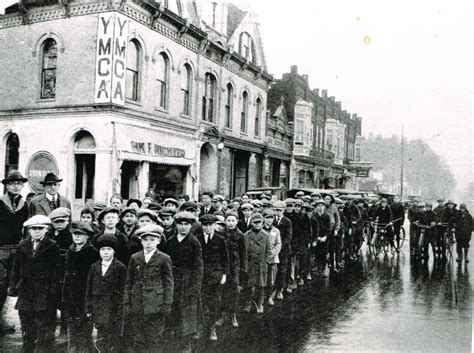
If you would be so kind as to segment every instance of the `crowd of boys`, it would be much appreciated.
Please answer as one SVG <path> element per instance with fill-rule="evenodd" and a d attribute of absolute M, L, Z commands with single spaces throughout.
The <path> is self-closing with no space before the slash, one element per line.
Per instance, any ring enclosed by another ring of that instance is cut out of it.
<path fill-rule="evenodd" d="M 394 250 L 399 250 L 396 244 L 406 214 L 398 197 L 390 206 L 385 198 L 370 206 L 364 199 L 349 199 L 345 202 L 328 195 L 296 193 L 294 199 L 278 200 L 272 195 L 263 194 L 260 200 L 252 200 L 245 194 L 232 200 L 204 191 L 200 203 L 191 201 L 186 194 L 159 202 L 150 195 L 143 200 L 129 199 L 124 206 L 120 195 L 112 195 L 108 205 L 100 203 L 84 207 L 77 222 L 71 222 L 70 202 L 57 192 L 61 179 L 51 173 L 43 181 L 45 192 L 27 203 L 19 196 L 26 179 L 18 172 L 12 172 L 2 182 L 8 191 L 0 200 L 0 303 L 3 307 L 7 295 L 17 297 L 16 307 L 20 317 L 24 352 L 53 352 L 57 315 L 60 311 L 61 334 L 67 334 L 68 349 L 73 352 L 89 352 L 94 346 L 101 352 L 156 352 L 163 349 L 163 341 L 173 339 L 180 350 L 190 352 L 193 340 L 202 338 L 216 341 L 218 327 L 227 324 L 238 327 L 240 311 L 263 314 L 265 305 L 271 306 L 311 280 L 313 276 L 326 277 L 328 266 L 330 273 L 336 273 L 360 255 L 364 228 L 369 221 L 392 225 L 391 242 Z M 407 216 L 413 226 L 417 221 L 436 225 L 440 219 L 457 228 L 458 254 L 464 252 L 466 262 L 473 219 L 462 204 L 459 210 L 449 201 L 433 211 L 425 204 L 426 210 L 410 208 Z M 2 334 L 12 330 L 3 323 Z M 93 338 L 93 327 L 98 331 Z"/>

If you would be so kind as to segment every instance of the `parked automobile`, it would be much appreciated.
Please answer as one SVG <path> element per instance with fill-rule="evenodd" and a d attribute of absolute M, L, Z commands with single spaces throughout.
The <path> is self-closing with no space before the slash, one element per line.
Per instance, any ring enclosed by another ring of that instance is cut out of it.
<path fill-rule="evenodd" d="M 292 189 L 287 192 L 287 197 L 290 198 L 295 198 L 296 193 L 299 191 L 303 191 L 306 195 L 310 195 L 315 192 L 316 192 L 320 193 L 323 198 L 327 195 L 333 195 L 331 196 L 336 197 L 339 195 L 332 189 L 326 189 L 306 188 L 295 188 L 297 189 Z"/>
<path fill-rule="evenodd" d="M 250 199 L 261 199 L 262 194 L 264 194 L 275 195 L 279 200 L 283 200 L 286 199 L 286 188 L 278 187 L 259 187 L 261 188 L 257 188 L 249 189 L 246 193 Z"/>

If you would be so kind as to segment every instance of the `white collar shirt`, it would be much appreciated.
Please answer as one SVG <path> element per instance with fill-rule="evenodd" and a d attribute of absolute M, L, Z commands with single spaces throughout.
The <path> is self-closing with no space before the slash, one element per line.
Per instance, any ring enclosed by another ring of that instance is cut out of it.
<path fill-rule="evenodd" d="M 156 251 L 156 249 L 153 250 L 149 252 L 144 251 L 145 262 L 148 263 L 151 258 Z"/>

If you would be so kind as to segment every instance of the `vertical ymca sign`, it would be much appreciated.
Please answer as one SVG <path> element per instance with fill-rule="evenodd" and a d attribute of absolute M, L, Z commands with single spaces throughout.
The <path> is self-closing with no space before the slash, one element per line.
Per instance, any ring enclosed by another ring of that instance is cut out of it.
<path fill-rule="evenodd" d="M 126 56 L 126 52 L 128 37 L 128 20 L 126 16 L 113 12 L 99 14 L 98 23 L 98 30 L 96 56 L 96 64 L 95 99 L 95 103 L 114 103 L 124 105 L 125 101 Z"/>

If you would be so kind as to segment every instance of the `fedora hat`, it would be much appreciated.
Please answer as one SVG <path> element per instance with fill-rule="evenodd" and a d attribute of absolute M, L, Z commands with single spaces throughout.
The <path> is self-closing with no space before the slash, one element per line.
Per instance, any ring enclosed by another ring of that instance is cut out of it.
<path fill-rule="evenodd" d="M 15 181 L 27 182 L 28 179 L 22 176 L 22 174 L 18 171 L 14 170 L 9 172 L 7 177 L 6 178 L 2 180 L 2 184 L 6 185 L 10 182 Z"/>
<path fill-rule="evenodd" d="M 43 181 L 39 183 L 43 184 L 41 185 L 46 185 L 52 183 L 57 183 L 62 181 L 64 179 L 59 179 L 56 175 L 55 173 L 49 172 L 51 173 L 47 173 Z"/>

